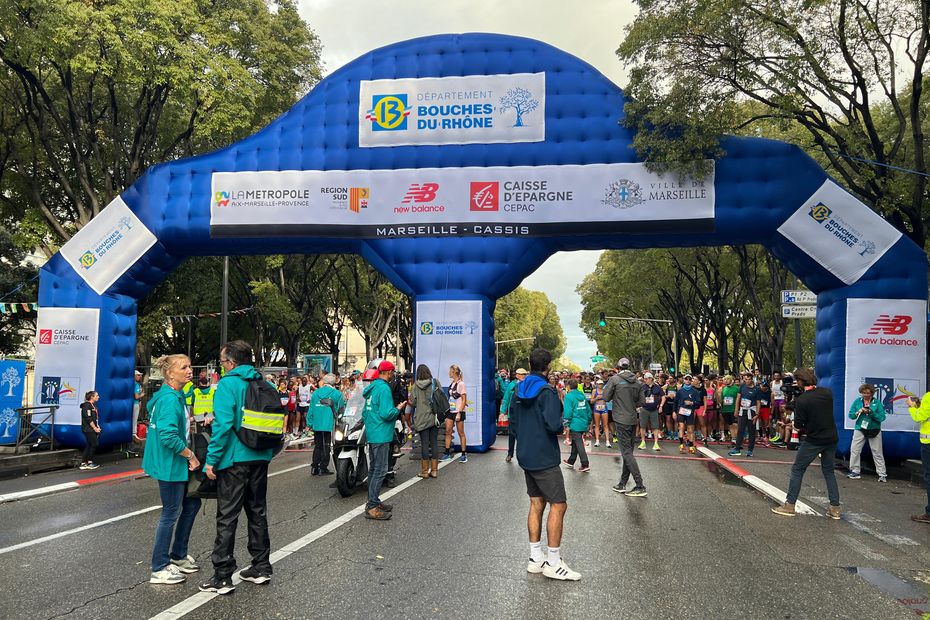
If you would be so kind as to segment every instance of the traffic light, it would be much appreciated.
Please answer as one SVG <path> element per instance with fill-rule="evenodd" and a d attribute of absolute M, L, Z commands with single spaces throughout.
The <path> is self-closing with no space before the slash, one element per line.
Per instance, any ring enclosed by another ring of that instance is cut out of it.
<path fill-rule="evenodd" d="M 598 323 L 599 327 L 606 327 L 606 317 L 604 312 L 599 313 L 599 319 Z"/>
<path fill-rule="evenodd" d="M 669 373 L 670 374 L 674 375 L 676 370 L 675 368 L 670 366 L 668 369 Z"/>

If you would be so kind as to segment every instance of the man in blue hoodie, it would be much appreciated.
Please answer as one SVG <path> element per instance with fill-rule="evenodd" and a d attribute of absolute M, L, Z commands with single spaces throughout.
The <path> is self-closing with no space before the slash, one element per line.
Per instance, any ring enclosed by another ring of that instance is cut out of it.
<path fill-rule="evenodd" d="M 252 557 L 251 566 L 239 572 L 242 579 L 258 584 L 269 583 L 272 573 L 266 501 L 268 466 L 273 456 L 273 449 L 257 450 L 248 447 L 239 439 L 236 429 L 240 427 L 248 381 L 263 380 L 261 375 L 252 365 L 253 352 L 249 344 L 240 339 L 221 345 L 219 356 L 224 375 L 217 385 L 214 397 L 214 418 L 204 471 L 207 477 L 217 481 L 217 533 L 211 558 L 214 568 L 214 577 L 199 586 L 200 591 L 228 594 L 235 589 L 231 578 L 237 567 L 234 552 L 235 537 L 239 513 L 244 509 L 248 523 L 248 549 Z"/>
<path fill-rule="evenodd" d="M 530 355 L 530 373 L 519 385 L 510 406 L 511 428 L 517 439 L 516 454 L 519 465 L 524 471 L 530 505 L 528 520 L 530 555 L 527 572 L 558 580 L 580 580 L 580 574 L 570 569 L 560 556 L 560 546 L 567 503 L 566 494 L 560 464 L 559 436 L 562 431 L 562 406 L 557 391 L 546 381 L 551 358 L 550 352 L 544 349 L 534 349 Z M 547 523 L 548 555 L 543 554 L 541 542 L 542 519 L 547 503 L 550 507 Z"/>

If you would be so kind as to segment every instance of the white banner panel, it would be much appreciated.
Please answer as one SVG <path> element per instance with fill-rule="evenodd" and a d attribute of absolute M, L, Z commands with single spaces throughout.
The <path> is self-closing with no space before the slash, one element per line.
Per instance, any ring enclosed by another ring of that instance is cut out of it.
<path fill-rule="evenodd" d="M 121 198 L 117 197 L 63 246 L 60 251 L 62 255 L 75 270 L 98 294 L 102 294 L 150 248 L 156 243 L 156 236 L 138 219 Z"/>
<path fill-rule="evenodd" d="M 380 237 L 449 236 L 528 236 L 610 232 L 633 233 L 711 232 L 714 226 L 714 173 L 701 181 L 654 174 L 641 163 L 522 167 L 448 168 L 387 170 L 218 172 L 212 175 L 211 236 L 218 237 L 293 236 Z"/>
<path fill-rule="evenodd" d="M 846 389 L 844 410 L 847 414 L 854 400 L 859 396 L 858 389 L 863 382 L 876 386 L 876 397 L 882 401 L 888 415 L 882 426 L 883 430 L 896 431 L 918 431 L 918 426 L 909 416 L 906 401 L 908 395 L 924 396 L 925 389 L 926 363 L 926 329 L 927 303 L 921 300 L 849 299 L 847 303 L 846 364 Z M 844 428 L 851 429 L 856 423 L 846 415 Z"/>
<path fill-rule="evenodd" d="M 529 74 L 481 75 L 474 76 L 360 81 L 359 94 L 359 147 L 488 143 L 536 142 L 545 140 L 545 73 Z"/>
<path fill-rule="evenodd" d="M 56 414 L 56 424 L 80 425 L 80 405 L 83 401 L 85 392 L 95 389 L 99 309 L 56 308 L 40 307 L 38 311 L 37 328 L 34 405 L 38 406 L 52 404 L 61 405 Z"/>
<path fill-rule="evenodd" d="M 901 233 L 871 209 L 832 181 L 828 179 L 777 231 L 846 284 L 854 284 L 901 237 Z"/>
<path fill-rule="evenodd" d="M 482 336 L 481 321 L 483 304 L 479 301 L 418 301 L 416 305 L 416 365 L 425 364 L 445 388 L 450 386 L 449 369 L 452 364 L 458 364 L 462 369 L 466 388 L 467 400 L 465 432 L 468 445 L 481 445 L 483 439 L 482 426 L 479 417 L 482 398 L 482 380 L 483 374 L 481 352 Z"/>

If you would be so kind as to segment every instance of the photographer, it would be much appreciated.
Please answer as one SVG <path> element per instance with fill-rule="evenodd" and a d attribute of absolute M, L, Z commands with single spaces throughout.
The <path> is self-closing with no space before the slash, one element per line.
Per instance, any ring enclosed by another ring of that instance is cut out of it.
<path fill-rule="evenodd" d="M 785 503 L 772 509 L 774 513 L 786 516 L 795 516 L 795 504 L 799 495 L 804 474 L 815 458 L 819 455 L 821 459 L 821 467 L 827 488 L 830 504 L 827 516 L 838 521 L 841 517 L 839 492 L 834 470 L 834 462 L 838 441 L 838 435 L 833 416 L 833 396 L 829 389 L 816 387 L 817 380 L 813 370 L 806 368 L 799 368 L 793 374 L 798 386 L 802 391 L 794 400 L 794 424 L 805 435 L 792 466 L 787 495 Z"/>

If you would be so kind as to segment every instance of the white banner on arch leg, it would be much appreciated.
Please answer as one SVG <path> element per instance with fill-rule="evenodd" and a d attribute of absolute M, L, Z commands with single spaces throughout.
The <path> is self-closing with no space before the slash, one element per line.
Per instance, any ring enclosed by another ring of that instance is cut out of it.
<path fill-rule="evenodd" d="M 86 392 L 95 389 L 97 349 L 99 325 L 99 310 L 94 308 L 67 308 L 39 307 L 37 325 L 34 405 L 59 405 L 55 418 L 55 424 L 80 425 L 80 407 Z M 45 412 L 35 415 L 35 421 L 45 418 Z"/>
<path fill-rule="evenodd" d="M 927 304 L 924 300 L 848 299 L 847 306 L 845 408 L 847 415 L 854 400 L 859 396 L 858 387 L 864 383 L 876 386 L 876 396 L 884 405 L 887 416 L 882 428 L 889 431 L 917 431 L 918 427 L 909 416 L 906 400 L 909 394 L 924 396 L 926 369 L 926 330 Z M 856 421 L 845 415 L 845 429 L 853 429 Z"/>
<path fill-rule="evenodd" d="M 433 376 L 446 388 L 450 385 L 449 368 L 453 363 L 459 365 L 463 372 L 468 403 L 464 428 L 468 445 L 480 446 L 483 442 L 481 415 L 483 369 L 481 352 L 482 344 L 482 303 L 478 301 L 461 300 L 457 301 L 417 301 L 416 306 L 416 364 L 426 364 Z"/>

